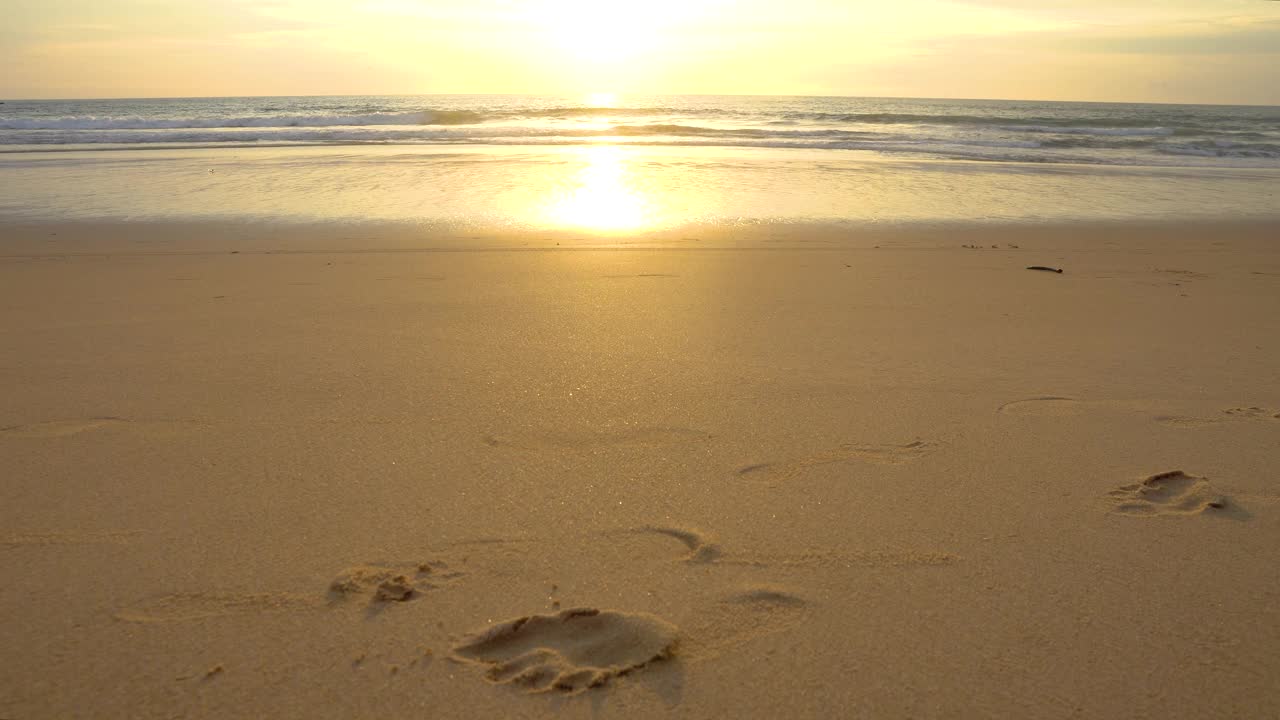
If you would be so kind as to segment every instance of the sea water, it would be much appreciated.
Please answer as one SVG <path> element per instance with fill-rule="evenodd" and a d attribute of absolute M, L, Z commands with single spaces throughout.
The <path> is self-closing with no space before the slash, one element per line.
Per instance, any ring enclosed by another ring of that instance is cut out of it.
<path fill-rule="evenodd" d="M 690 222 L 812 221 L 875 222 L 930 220 L 1026 221 L 1084 219 L 1270 218 L 1280 215 L 1280 107 L 1258 107 L 855 98 L 661 96 L 636 97 L 400 96 L 117 100 L 9 101 L 0 106 L 0 215 L 52 219 L 220 218 L 398 220 L 629 230 Z"/>

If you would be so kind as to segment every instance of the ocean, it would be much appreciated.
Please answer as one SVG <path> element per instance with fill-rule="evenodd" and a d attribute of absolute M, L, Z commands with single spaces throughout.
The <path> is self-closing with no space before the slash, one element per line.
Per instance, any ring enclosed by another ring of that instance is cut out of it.
<path fill-rule="evenodd" d="M 578 97 L 474 96 L 388 96 L 7 101 L 0 108 L 0 214 L 28 217 L 119 218 L 232 216 L 494 222 L 538 225 L 570 223 L 570 213 L 546 210 L 576 201 L 595 216 L 589 227 L 623 229 L 684 222 L 795 219 L 831 221 L 992 220 L 1155 217 L 1255 217 L 1280 215 L 1280 107 L 1258 107 L 821 97 L 608 96 Z"/>
<path fill-rule="evenodd" d="M 667 96 L 590 99 L 561 97 L 478 96 L 404 96 L 396 97 L 271 97 L 129 100 L 11 101 L 0 107 L 0 149 L 8 152 L 63 147 L 117 148 L 165 146 L 418 144 L 433 145 L 581 145 L 602 143 L 638 145 L 795 148 L 860 151 L 889 156 L 1027 162 L 1280 167 L 1280 108 L 1213 106 L 816 97 L 717 97 Z"/>

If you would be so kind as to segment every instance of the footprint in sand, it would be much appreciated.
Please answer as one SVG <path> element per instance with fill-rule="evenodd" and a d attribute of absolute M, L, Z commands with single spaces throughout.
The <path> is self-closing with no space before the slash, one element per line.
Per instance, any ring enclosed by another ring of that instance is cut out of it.
<path fill-rule="evenodd" d="M 1280 419 L 1280 411 L 1253 406 L 1239 407 L 1229 408 L 1222 411 L 1227 416 L 1234 419 L 1251 420 L 1263 420 Z"/>
<path fill-rule="evenodd" d="M 673 538 L 685 546 L 689 551 L 678 559 L 682 562 L 693 564 L 710 564 L 727 566 L 804 568 L 809 567 L 837 568 L 846 567 L 889 567 L 942 566 L 955 564 L 960 558 L 955 554 L 933 550 L 886 550 L 836 551 L 814 550 L 788 554 L 768 553 L 745 556 L 727 554 L 708 533 L 688 528 L 646 526 L 624 532 L 634 535 L 655 535 Z"/>
<path fill-rule="evenodd" d="M 576 693 L 602 686 L 615 678 L 668 658 L 697 661 L 718 657 L 746 643 L 792 628 L 804 622 L 812 607 L 811 601 L 789 588 L 771 584 L 746 584 L 724 595 L 712 605 L 694 613 L 683 630 L 654 615 L 582 608 L 546 615 L 532 615 L 506 621 L 465 638 L 453 647 L 453 660 L 482 667 L 489 682 L 517 686 L 531 693 Z M 943 553 L 813 553 L 773 557 L 763 560 L 728 558 L 706 532 L 678 527 L 647 526 L 609 532 L 616 537 L 660 537 L 675 541 L 688 551 L 678 559 L 684 563 L 765 566 L 774 563 L 804 565 L 950 565 L 957 557 Z"/>
<path fill-rule="evenodd" d="M 447 564 L 440 561 L 410 563 L 383 563 L 355 566 L 344 571 L 329 584 L 330 600 L 341 601 L 367 596 L 373 604 L 408 601 L 420 598 L 426 593 L 457 581 L 464 573 L 449 570 Z"/>
<path fill-rule="evenodd" d="M 939 443 L 918 440 L 904 445 L 871 445 L 845 444 L 814 456 L 788 461 L 751 464 L 737 470 L 735 474 L 739 478 L 772 482 L 790 480 L 811 468 L 824 465 L 855 462 L 865 462 L 888 465 L 896 465 L 914 461 L 934 451 L 939 447 Z"/>
<path fill-rule="evenodd" d="M 531 615 L 503 622 L 467 638 L 453 648 L 453 656 L 459 661 L 484 666 L 486 678 L 493 683 L 518 685 L 529 692 L 560 692 L 572 694 L 603 685 L 613 679 L 670 656 L 676 644 L 678 631 L 675 626 L 653 615 L 578 607 L 552 615 Z"/>
<path fill-rule="evenodd" d="M 314 596 L 288 593 L 237 593 L 203 592 L 199 593 L 179 593 L 153 598 L 131 607 L 118 611 L 114 616 L 120 620 L 139 623 L 164 623 L 190 621 L 236 615 L 316 609 L 324 605 Z"/>
<path fill-rule="evenodd" d="M 723 554 L 719 546 L 710 540 L 707 535 L 699 531 L 680 528 L 647 526 L 631 531 L 636 533 L 660 535 L 676 539 L 688 548 L 688 554 L 681 559 L 685 562 L 699 564 L 714 563 L 721 559 Z"/>
<path fill-rule="evenodd" d="M 132 420 L 116 417 L 97 417 L 93 418 L 48 421 L 29 424 L 0 427 L 0 436 L 30 438 L 43 438 L 64 437 L 97 430 L 121 427 L 129 427 L 147 432 L 173 433 L 196 427 L 199 423 L 192 421 L 174 421 Z"/>
<path fill-rule="evenodd" d="M 1280 411 L 1254 406 L 1242 406 L 1224 409 L 1221 415 L 1213 417 L 1177 416 L 1162 416 L 1155 418 L 1156 422 L 1169 426 L 1183 428 L 1200 427 L 1235 421 L 1257 421 L 1280 420 Z"/>
<path fill-rule="evenodd" d="M 323 597 L 317 595 L 281 592 L 243 593 L 212 592 L 170 594 L 149 599 L 115 613 L 118 619 L 131 622 L 154 623 L 191 621 L 225 616 L 319 609 L 326 606 Z M 329 605 L 355 597 L 368 596 L 372 607 L 388 603 L 409 601 L 420 597 L 425 593 L 452 583 L 464 575 L 460 572 L 449 571 L 445 563 L 434 561 L 430 563 L 398 563 L 369 565 L 350 568 L 338 576 L 329 586 Z"/>
<path fill-rule="evenodd" d="M 547 448 L 588 449 L 618 447 L 649 447 L 706 442 L 712 438 L 711 434 L 704 431 L 689 428 L 669 427 L 640 427 L 625 429 L 583 433 L 555 433 L 537 434 L 521 433 L 509 435 L 490 434 L 482 436 L 482 441 L 492 447 L 506 447 L 524 450 Z"/>
<path fill-rule="evenodd" d="M 1188 475 L 1179 469 L 1150 476 L 1138 483 L 1123 486 L 1107 494 L 1114 505 L 1114 512 L 1134 516 L 1196 515 L 1209 511 L 1219 511 L 1228 507 L 1227 499 L 1214 491 L 1205 478 Z"/>

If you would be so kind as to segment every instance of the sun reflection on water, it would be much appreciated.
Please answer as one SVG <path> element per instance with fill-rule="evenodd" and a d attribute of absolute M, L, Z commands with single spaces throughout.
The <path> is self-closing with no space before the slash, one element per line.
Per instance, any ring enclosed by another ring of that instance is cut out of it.
<path fill-rule="evenodd" d="M 547 205 L 547 216 L 554 223 L 561 226 L 606 232 L 635 230 L 656 223 L 655 210 L 652 202 L 640 188 L 634 174 L 627 166 L 628 153 L 625 149 L 609 145 L 599 145 L 581 149 L 580 154 L 586 164 L 578 173 L 568 189 L 555 194 Z"/>

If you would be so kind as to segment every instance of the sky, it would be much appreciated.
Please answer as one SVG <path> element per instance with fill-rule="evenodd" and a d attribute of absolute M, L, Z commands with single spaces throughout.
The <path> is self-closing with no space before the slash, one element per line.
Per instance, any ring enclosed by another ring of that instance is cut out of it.
<path fill-rule="evenodd" d="M 0 0 L 0 98 L 36 98 L 465 93 L 778 94 L 1264 104 L 1280 105 L 1280 0 L 574 0 Z"/>

